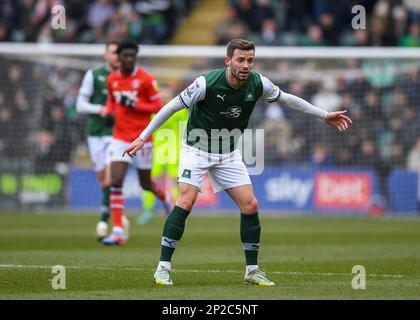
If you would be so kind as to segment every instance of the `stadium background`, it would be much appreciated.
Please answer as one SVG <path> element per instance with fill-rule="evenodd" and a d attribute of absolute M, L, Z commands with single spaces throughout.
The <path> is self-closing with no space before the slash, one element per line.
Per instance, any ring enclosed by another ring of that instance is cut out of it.
<path fill-rule="evenodd" d="M 418 1 L 370 1 L 182 0 L 137 1 L 24 0 L 0 2 L 0 211 L 96 211 L 100 200 L 100 192 L 86 149 L 86 117 L 75 112 L 75 101 L 82 76 L 87 69 L 100 64 L 104 41 L 113 38 L 133 37 L 141 46 L 139 63 L 157 76 L 165 99 L 172 97 L 198 75 L 208 70 L 223 66 L 224 45 L 232 38 L 243 37 L 254 40 L 257 45 L 255 70 L 268 76 L 285 91 L 295 94 L 329 111 L 349 106 L 349 114 L 354 122 L 350 130 L 343 134 L 336 133 L 330 128 L 276 103 L 268 105 L 259 101 L 249 127 L 265 129 L 264 173 L 252 178 L 262 211 L 276 213 L 325 213 L 337 215 L 415 215 L 419 212 L 420 136 L 420 54 L 417 48 L 420 43 L 420 6 Z M 226 195 L 214 195 L 210 190 L 199 198 L 198 212 L 236 212 L 234 205 Z M 140 211 L 141 192 L 134 175 L 128 175 L 124 188 L 130 210 Z M 51 29 L 51 8 L 58 3 L 66 7 L 66 30 Z M 365 30 L 353 30 L 351 8 L 358 4 L 364 5 L 367 15 Z"/>

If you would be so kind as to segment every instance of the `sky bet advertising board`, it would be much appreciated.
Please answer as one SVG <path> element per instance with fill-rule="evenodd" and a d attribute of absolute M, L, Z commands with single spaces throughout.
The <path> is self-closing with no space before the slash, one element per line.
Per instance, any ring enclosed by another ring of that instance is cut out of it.
<path fill-rule="evenodd" d="M 348 214 L 366 214 L 372 206 L 379 200 L 389 210 L 406 214 L 415 213 L 417 204 L 417 175 L 411 172 L 403 171 L 394 171 L 390 173 L 387 182 L 388 195 L 383 195 L 380 191 L 379 180 L 374 170 L 330 170 L 296 167 L 281 167 L 267 168 L 260 174 L 251 176 L 255 194 L 258 200 L 260 211 L 266 210 L 282 212 Z M 68 190 L 69 208 L 74 209 L 96 209 L 101 202 L 101 193 L 94 172 L 89 169 L 74 168 L 70 173 Z M 225 192 L 214 194 L 211 185 L 210 180 L 207 176 L 204 180 L 203 191 L 197 199 L 196 208 L 203 212 L 207 210 L 237 210 L 236 206 Z M 126 209 L 131 210 L 141 210 L 142 191 L 139 185 L 135 172 L 130 170 L 124 183 L 123 191 L 126 198 Z M 160 204 L 157 200 L 156 205 L 160 209 Z"/>

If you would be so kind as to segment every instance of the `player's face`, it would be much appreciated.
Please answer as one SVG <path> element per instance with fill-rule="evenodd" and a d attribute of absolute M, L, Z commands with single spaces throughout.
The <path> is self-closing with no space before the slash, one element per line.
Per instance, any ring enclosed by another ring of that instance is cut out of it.
<path fill-rule="evenodd" d="M 118 46 L 117 44 L 110 44 L 107 48 L 106 52 L 104 57 L 106 62 L 112 69 L 116 69 L 119 68 L 120 64 L 120 63 L 117 52 L 116 53 Z"/>
<path fill-rule="evenodd" d="M 127 49 L 123 49 L 120 53 L 118 57 L 121 64 L 121 68 L 124 70 L 133 70 L 135 66 L 136 62 L 136 58 L 137 54 L 136 50 L 128 48 Z"/>
<path fill-rule="evenodd" d="M 230 70 L 231 76 L 238 81 L 242 82 L 247 80 L 251 71 L 252 71 L 254 62 L 255 52 L 254 50 L 243 50 L 235 49 L 232 57 L 226 57 L 225 61 Z"/>

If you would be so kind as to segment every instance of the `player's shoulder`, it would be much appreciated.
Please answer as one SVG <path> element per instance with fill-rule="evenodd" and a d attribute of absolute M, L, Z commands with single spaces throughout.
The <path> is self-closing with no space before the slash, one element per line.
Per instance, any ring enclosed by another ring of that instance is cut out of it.
<path fill-rule="evenodd" d="M 251 71 L 250 76 L 257 81 L 262 81 L 265 77 L 260 73 L 255 71 Z"/>
<path fill-rule="evenodd" d="M 119 78 L 120 76 L 120 72 L 117 68 L 117 70 L 111 71 L 108 76 L 108 81 L 112 81 Z"/>
<path fill-rule="evenodd" d="M 222 81 L 224 81 L 223 80 L 225 76 L 226 68 L 223 68 L 219 69 L 215 69 L 210 71 L 206 73 L 201 76 L 202 81 L 204 81 L 206 85 L 206 87 L 210 87 L 216 85 Z"/>
<path fill-rule="evenodd" d="M 225 75 L 224 74 L 226 70 L 226 68 L 221 68 L 219 69 L 215 69 L 203 74 L 202 77 L 203 77 L 207 80 L 208 79 L 216 79 L 221 77 Z"/>
<path fill-rule="evenodd" d="M 105 65 L 101 65 L 103 66 L 99 66 L 94 68 L 89 69 L 91 72 L 96 73 L 102 73 L 109 72 L 109 71 Z"/>
<path fill-rule="evenodd" d="M 252 71 L 250 74 L 250 78 L 254 85 L 266 87 L 264 86 L 271 86 L 272 84 L 271 80 L 270 80 L 265 76 L 260 73 L 256 72 L 257 71 Z"/>
<path fill-rule="evenodd" d="M 147 80 L 154 80 L 155 78 L 155 76 L 149 71 L 148 70 L 141 67 L 138 67 L 135 76 L 142 79 Z"/>

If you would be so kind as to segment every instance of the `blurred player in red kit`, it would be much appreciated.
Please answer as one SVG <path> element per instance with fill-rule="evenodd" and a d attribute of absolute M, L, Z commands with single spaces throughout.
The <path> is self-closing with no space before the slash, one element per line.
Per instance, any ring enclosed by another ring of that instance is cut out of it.
<path fill-rule="evenodd" d="M 151 177 L 153 143 L 150 137 L 142 151 L 134 158 L 122 156 L 124 151 L 137 136 L 139 131 L 145 130 L 151 119 L 151 114 L 159 111 L 163 104 L 158 89 L 157 81 L 152 74 L 136 65 L 136 59 L 138 51 L 138 44 L 134 41 L 129 39 L 121 42 L 118 47 L 117 52 L 121 64 L 121 68 L 111 73 L 108 78 L 107 114 L 112 114 L 115 118 L 115 122 L 111 147 L 111 187 L 110 204 L 113 226 L 111 235 L 103 239 L 102 243 L 106 245 L 125 245 L 128 235 L 123 232 L 122 222 L 125 201 L 122 189 L 125 175 L 130 164 L 137 169 L 139 181 L 143 190 L 151 191 L 163 202 L 165 210 L 169 215 L 171 205 L 163 188 L 156 183 Z"/>

